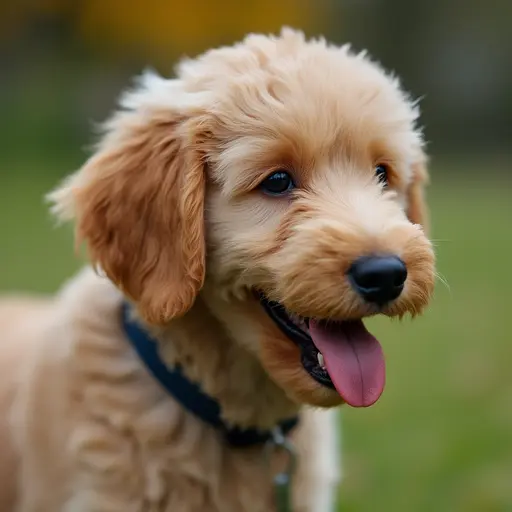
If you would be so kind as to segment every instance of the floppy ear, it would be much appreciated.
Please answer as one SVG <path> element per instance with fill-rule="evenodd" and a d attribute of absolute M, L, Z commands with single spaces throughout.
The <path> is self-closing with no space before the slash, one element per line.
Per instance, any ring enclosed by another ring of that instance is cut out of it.
<path fill-rule="evenodd" d="M 85 240 L 90 258 L 130 298 L 135 301 L 142 316 L 150 323 L 161 324 L 186 312 L 192 305 L 203 283 L 205 268 L 204 211 L 205 179 L 202 156 L 199 150 L 199 111 L 191 102 L 190 93 L 181 92 L 179 80 L 165 80 L 152 75 L 144 78 L 140 88 L 124 97 L 121 110 L 106 123 L 106 131 L 96 152 L 81 169 L 50 195 L 56 214 L 62 218 L 75 219 L 77 243 Z"/>
<path fill-rule="evenodd" d="M 423 227 L 424 231 L 428 234 L 429 228 L 428 208 L 425 198 L 425 187 L 428 183 L 428 173 L 426 165 L 427 159 L 423 154 L 421 159 L 412 165 L 412 179 L 407 188 L 407 216 L 412 223 L 419 224 Z"/>

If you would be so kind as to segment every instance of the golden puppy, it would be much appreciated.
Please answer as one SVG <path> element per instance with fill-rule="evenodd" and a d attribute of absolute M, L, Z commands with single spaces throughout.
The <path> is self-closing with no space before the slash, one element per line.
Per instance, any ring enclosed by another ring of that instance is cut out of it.
<path fill-rule="evenodd" d="M 426 176 L 417 109 L 392 78 L 363 54 L 326 44 L 324 40 L 305 41 L 303 34 L 285 29 L 279 37 L 251 35 L 238 45 L 214 50 L 180 64 L 174 80 L 146 73 L 133 91 L 123 95 L 119 111 L 108 121 L 100 145 L 87 163 L 50 196 L 58 217 L 75 222 L 78 242 L 84 241 L 99 275 L 86 268 L 54 300 L 7 300 L 0 309 L 4 373 L 0 403 L 9 410 L 9 422 L 0 426 L 2 487 L 0 509 L 22 512 L 177 512 L 283 512 L 274 499 L 273 474 L 287 470 L 287 452 L 274 445 L 270 434 L 278 425 L 297 448 L 300 458 L 293 489 L 293 511 L 332 512 L 339 473 L 333 407 L 344 402 L 360 408 L 373 404 L 384 390 L 384 360 L 379 343 L 366 329 L 361 319 L 376 314 L 392 316 L 421 313 L 430 299 L 434 282 L 434 254 L 422 227 L 425 217 L 422 189 Z M 232 444 L 230 434 L 251 431 L 252 438 Z M 206 399 L 219 406 L 213 420 L 202 406 Z M 143 353 L 157 339 L 154 364 Z M 193 400 L 179 394 L 197 384 Z"/>

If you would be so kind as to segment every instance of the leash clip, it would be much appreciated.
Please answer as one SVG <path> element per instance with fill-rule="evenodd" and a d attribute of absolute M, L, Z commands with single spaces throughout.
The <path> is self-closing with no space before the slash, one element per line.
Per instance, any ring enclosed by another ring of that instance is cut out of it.
<path fill-rule="evenodd" d="M 292 494 L 291 489 L 292 479 L 296 469 L 297 461 L 297 455 L 296 450 L 293 444 L 283 433 L 281 427 L 276 427 L 272 432 L 272 438 L 268 441 L 266 449 L 267 460 L 269 465 L 272 452 L 279 450 L 285 451 L 287 458 L 284 469 L 275 476 L 273 481 L 276 506 L 276 512 L 292 512 Z"/>

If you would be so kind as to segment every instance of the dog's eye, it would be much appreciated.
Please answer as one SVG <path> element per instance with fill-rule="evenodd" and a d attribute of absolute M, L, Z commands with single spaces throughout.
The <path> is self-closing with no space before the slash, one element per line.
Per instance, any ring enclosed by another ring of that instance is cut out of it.
<path fill-rule="evenodd" d="M 260 184 L 260 188 L 266 193 L 272 195 L 282 195 L 296 187 L 293 180 L 288 172 L 280 170 L 270 175 Z"/>
<path fill-rule="evenodd" d="M 376 166 L 375 171 L 375 175 L 376 175 L 379 182 L 380 183 L 384 186 L 388 186 L 388 170 L 387 166 L 383 164 L 380 164 Z"/>

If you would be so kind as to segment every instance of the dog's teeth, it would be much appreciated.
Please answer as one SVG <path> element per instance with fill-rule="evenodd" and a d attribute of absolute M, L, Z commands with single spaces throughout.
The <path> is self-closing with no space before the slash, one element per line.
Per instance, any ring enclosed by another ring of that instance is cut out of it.
<path fill-rule="evenodd" d="M 318 362 L 319 366 L 323 369 L 325 369 L 325 367 L 324 358 L 322 353 L 318 352 L 317 357 Z"/>

